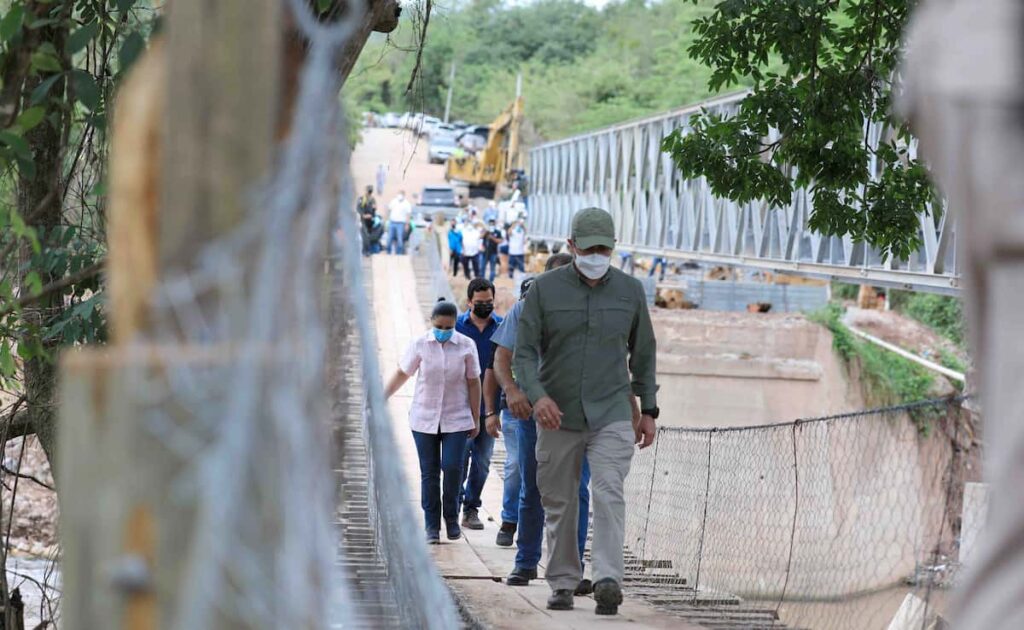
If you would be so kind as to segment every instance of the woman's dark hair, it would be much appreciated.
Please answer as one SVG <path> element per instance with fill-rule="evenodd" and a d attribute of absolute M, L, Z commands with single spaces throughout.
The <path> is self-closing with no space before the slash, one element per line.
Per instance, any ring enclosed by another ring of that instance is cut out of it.
<path fill-rule="evenodd" d="M 547 260 L 545 264 L 545 270 L 549 271 L 555 268 L 564 266 L 570 264 L 573 259 L 571 254 L 563 252 L 560 253 L 552 254 Z"/>
<path fill-rule="evenodd" d="M 496 294 L 494 284 L 490 281 L 484 278 L 480 278 L 479 277 L 471 280 L 467 288 L 467 298 L 472 300 L 474 293 L 485 291 L 490 291 L 493 297 Z"/>
<path fill-rule="evenodd" d="M 447 301 L 445 297 L 439 297 L 432 310 L 431 319 L 441 316 L 442 317 L 446 316 L 455 317 L 458 315 L 458 310 L 455 304 L 449 301 Z"/>

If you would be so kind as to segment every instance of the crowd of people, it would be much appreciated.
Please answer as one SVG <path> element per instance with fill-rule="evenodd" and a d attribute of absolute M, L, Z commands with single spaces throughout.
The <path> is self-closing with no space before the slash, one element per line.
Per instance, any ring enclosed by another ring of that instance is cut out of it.
<path fill-rule="evenodd" d="M 501 257 L 507 257 L 507 274 L 511 279 L 516 271 L 525 272 L 525 257 L 527 238 L 524 214 L 513 205 L 508 205 L 501 210 L 491 201 L 481 214 L 475 207 L 470 207 L 449 221 L 448 232 L 449 264 L 453 277 L 458 275 L 460 267 L 466 278 L 485 277 L 493 282 L 502 267 Z"/>
<path fill-rule="evenodd" d="M 450 220 L 447 232 L 452 274 L 457 276 L 461 267 L 466 278 L 487 277 L 492 283 L 504 265 L 502 258 L 507 259 L 507 273 L 511 279 L 516 271 L 525 272 L 525 257 L 527 241 L 525 222 L 525 212 L 520 204 L 514 203 L 503 204 L 501 208 L 491 200 L 482 212 L 472 205 L 462 209 Z M 383 171 L 378 171 L 378 185 L 376 194 L 373 185 L 367 186 L 356 202 L 356 210 L 361 223 L 360 233 L 363 255 L 368 256 L 380 253 L 386 249 L 387 253 L 401 255 L 405 253 L 407 245 L 413 245 L 421 239 L 415 238 L 418 229 L 412 215 L 417 203 L 416 194 L 410 202 L 402 190 L 388 203 L 386 220 L 378 211 L 377 196 L 384 182 Z"/>
<path fill-rule="evenodd" d="M 363 254 L 367 256 L 382 252 L 385 246 L 382 241 L 386 243 L 387 253 L 401 255 L 405 253 L 407 244 L 413 245 L 418 241 L 415 237 L 417 228 L 413 220 L 413 213 L 417 200 L 415 193 L 411 201 L 407 198 L 404 191 L 399 191 L 388 205 L 387 223 L 379 214 L 373 186 L 367 186 L 356 202 L 356 210 L 361 222 L 361 237 Z"/>
<path fill-rule="evenodd" d="M 511 270 L 522 269 L 525 236 L 520 217 L 499 217 L 496 207 L 488 206 L 478 219 L 472 213 L 451 222 L 449 247 L 465 272 L 474 276 L 467 287 L 465 311 L 441 298 L 432 310 L 430 330 L 410 344 L 385 389 L 390 397 L 415 375 L 416 381 L 409 419 L 419 458 L 425 535 L 428 543 L 439 543 L 442 521 L 449 541 L 462 538 L 462 529 L 484 529 L 479 513 L 495 440 L 504 432 L 506 452 L 501 523 L 495 538 L 499 546 L 518 546 L 515 561 L 506 581 L 509 586 L 523 586 L 538 578 L 543 532 L 547 542 L 546 582 L 551 590 L 548 609 L 572 610 L 575 596 L 593 593 L 598 614 L 615 615 L 622 601 L 625 521 L 624 483 L 636 445 L 643 449 L 653 444 L 658 416 L 654 334 L 642 283 L 610 265 L 615 242 L 612 215 L 594 207 L 575 215 L 566 253 L 549 256 L 545 273 L 522 281 L 519 300 L 503 318 L 495 313 L 494 258 L 507 245 Z M 591 581 L 584 580 L 583 556 L 591 504 L 594 512 Z M 491 278 L 482 277 L 487 265 Z"/>

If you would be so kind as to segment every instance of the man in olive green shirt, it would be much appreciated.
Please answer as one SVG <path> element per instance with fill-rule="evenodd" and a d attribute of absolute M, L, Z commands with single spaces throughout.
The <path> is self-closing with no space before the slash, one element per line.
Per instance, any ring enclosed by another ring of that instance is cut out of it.
<path fill-rule="evenodd" d="M 590 462 L 594 511 L 593 574 L 597 614 L 615 614 L 622 600 L 621 587 L 624 571 L 623 549 L 625 524 L 624 484 L 636 443 L 643 449 L 654 441 L 657 412 L 656 345 L 643 287 L 638 280 L 609 266 L 614 244 L 614 223 L 606 211 L 592 207 L 575 214 L 569 246 L 575 263 L 537 276 L 524 303 L 515 349 L 514 367 L 521 388 L 529 398 L 540 430 L 537 443 L 537 481 L 545 512 L 548 549 L 547 580 L 553 592 L 547 606 L 555 611 L 573 608 L 572 592 L 583 576 L 575 536 L 578 508 L 576 497 L 584 454 Z M 641 414 L 634 418 L 632 396 L 640 397 Z"/>

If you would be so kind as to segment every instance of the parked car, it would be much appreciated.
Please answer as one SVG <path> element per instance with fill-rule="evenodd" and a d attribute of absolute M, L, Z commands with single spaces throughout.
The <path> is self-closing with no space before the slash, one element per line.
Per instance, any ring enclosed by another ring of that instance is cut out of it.
<path fill-rule="evenodd" d="M 438 136 L 448 136 L 454 139 L 458 132 L 458 130 L 454 125 L 447 123 L 438 123 L 431 131 L 430 137 L 432 139 Z"/>
<path fill-rule="evenodd" d="M 415 118 L 415 115 L 409 112 L 401 114 L 397 127 L 406 129 L 410 128 Z"/>
<path fill-rule="evenodd" d="M 440 119 L 432 116 L 424 116 L 421 123 L 418 127 L 417 132 L 421 135 L 429 137 L 437 125 L 441 124 Z"/>
<path fill-rule="evenodd" d="M 431 138 L 428 149 L 428 162 L 432 164 L 443 163 L 451 156 L 456 147 L 456 143 L 454 139 L 451 135 L 442 135 L 435 133 Z"/>
<path fill-rule="evenodd" d="M 446 220 L 457 217 L 459 209 L 455 188 L 447 185 L 432 185 L 423 187 L 420 202 L 416 208 L 416 212 L 421 212 L 425 220 L 431 220 L 437 215 L 443 216 Z"/>
<path fill-rule="evenodd" d="M 395 128 L 399 126 L 400 120 L 399 115 L 393 112 L 387 112 L 380 117 L 380 126 L 387 128 Z"/>

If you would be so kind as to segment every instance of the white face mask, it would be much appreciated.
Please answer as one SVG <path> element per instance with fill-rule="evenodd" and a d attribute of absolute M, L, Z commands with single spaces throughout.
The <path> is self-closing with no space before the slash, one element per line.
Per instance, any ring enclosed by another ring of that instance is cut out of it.
<path fill-rule="evenodd" d="M 589 279 L 593 280 L 597 280 L 603 277 L 608 271 L 611 260 L 610 256 L 599 254 L 584 255 L 577 253 L 574 258 L 576 266 L 580 272 Z"/>

